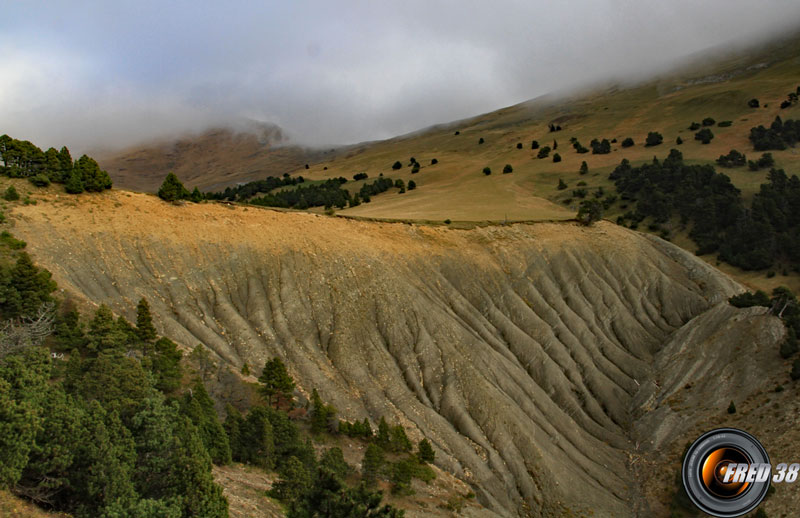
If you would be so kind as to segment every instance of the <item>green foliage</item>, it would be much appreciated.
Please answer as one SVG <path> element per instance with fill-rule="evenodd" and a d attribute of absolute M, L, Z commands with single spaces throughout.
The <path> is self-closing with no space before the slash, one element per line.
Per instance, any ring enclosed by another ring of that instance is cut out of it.
<path fill-rule="evenodd" d="M 95 160 L 83 154 L 75 163 L 73 168 L 73 172 L 79 175 L 84 189 L 88 192 L 100 192 L 112 188 L 112 182 L 107 172 L 101 169 Z"/>
<path fill-rule="evenodd" d="M 561 155 L 558 153 L 554 153 L 553 158 L 553 162 L 556 163 L 560 162 L 562 159 Z"/>
<path fill-rule="evenodd" d="M 538 149 L 539 148 L 539 144 L 538 141 L 534 140 L 532 140 L 531 145 L 531 149 L 534 150 Z"/>
<path fill-rule="evenodd" d="M 650 147 L 654 146 L 659 145 L 663 142 L 663 136 L 658 132 L 649 132 L 646 138 L 645 145 L 646 147 Z"/>
<path fill-rule="evenodd" d="M 369 486 L 374 485 L 382 471 L 385 464 L 385 456 L 382 449 L 375 444 L 371 443 L 367 447 L 361 465 L 361 470 L 362 480 Z"/>
<path fill-rule="evenodd" d="M 484 175 L 491 175 L 491 168 L 487 166 L 488 167 L 484 167 L 482 171 Z"/>
<path fill-rule="evenodd" d="M 215 369 L 217 365 L 211 354 L 202 344 L 198 344 L 192 351 L 189 356 L 190 362 L 196 366 L 198 373 L 203 381 L 205 381 L 210 373 Z"/>
<path fill-rule="evenodd" d="M 419 443 L 418 448 L 417 457 L 420 463 L 433 463 L 435 458 L 435 452 L 432 447 L 429 441 L 423 438 Z"/>
<path fill-rule="evenodd" d="M 280 479 L 276 482 L 268 493 L 272 496 L 286 503 L 292 503 L 300 501 L 311 488 L 313 483 L 312 476 L 305 465 L 300 460 L 295 457 L 290 457 L 283 468 L 280 473 Z"/>
<path fill-rule="evenodd" d="M 692 122 L 689 127 L 688 129 L 691 131 L 696 131 L 701 128 L 701 124 L 696 122 Z"/>
<path fill-rule="evenodd" d="M 727 412 L 728 414 L 732 414 L 736 413 L 736 407 L 734 401 L 731 401 L 728 408 L 727 407 Z"/>
<path fill-rule="evenodd" d="M 702 125 L 707 127 L 712 126 L 714 125 L 716 121 L 712 118 L 711 117 L 707 117 L 702 120 Z"/>
<path fill-rule="evenodd" d="M 303 184 L 306 180 L 301 176 L 291 177 L 286 174 L 281 178 L 270 176 L 263 180 L 252 181 L 244 184 L 226 188 L 223 192 L 207 193 L 203 195 L 203 199 L 216 200 L 243 201 L 259 193 L 268 193 L 273 190 L 282 187 Z M 336 179 L 335 183 L 339 184 L 347 182 L 343 179 Z M 323 169 L 327 170 L 327 166 Z"/>
<path fill-rule="evenodd" d="M 721 121 L 717 123 L 717 126 L 720 127 L 728 127 L 732 126 L 733 122 L 729 120 L 724 120 L 726 121 Z"/>
<path fill-rule="evenodd" d="M 733 148 L 727 155 L 721 155 L 716 161 L 717 164 L 723 167 L 730 168 L 742 166 L 746 165 L 746 156 Z"/>
<path fill-rule="evenodd" d="M 504 174 L 508 174 L 513 172 L 513 168 L 510 164 L 506 164 L 503 169 L 502 173 Z"/>
<path fill-rule="evenodd" d="M 787 331 L 787 338 L 781 343 L 780 347 L 779 352 L 782 358 L 787 359 L 794 355 L 794 354 L 798 352 L 798 341 L 796 333 L 794 328 L 790 327 Z"/>
<path fill-rule="evenodd" d="M 324 404 L 316 389 L 313 389 L 311 399 L 311 430 L 313 434 L 320 434 L 330 430 L 337 410 L 332 406 Z"/>
<path fill-rule="evenodd" d="M 581 165 L 579 169 L 579 174 L 581 175 L 585 175 L 589 172 L 588 165 L 586 161 L 582 161 Z"/>
<path fill-rule="evenodd" d="M 390 435 L 389 448 L 396 453 L 404 453 L 412 451 L 412 443 L 408 438 L 402 425 L 398 424 L 391 428 Z"/>
<path fill-rule="evenodd" d="M 34 176 L 29 177 L 29 181 L 36 187 L 46 187 L 50 185 L 51 181 L 49 177 L 45 174 L 40 173 Z"/>
<path fill-rule="evenodd" d="M 169 173 L 158 190 L 158 195 L 162 200 L 170 202 L 189 198 L 191 195 L 174 173 Z"/>
<path fill-rule="evenodd" d="M 197 186 L 196 185 L 189 197 L 190 200 L 195 203 L 199 203 L 205 199 L 205 197 L 202 192 L 201 192 Z"/>
<path fill-rule="evenodd" d="M 733 306 L 739 308 L 743 308 L 755 306 L 771 307 L 771 302 L 769 297 L 763 290 L 759 290 L 754 293 L 747 292 L 736 295 L 729 298 L 729 303 Z"/>
<path fill-rule="evenodd" d="M 557 187 L 558 190 L 564 190 L 569 187 L 568 186 L 560 177 Z"/>
<path fill-rule="evenodd" d="M 181 413 L 190 419 L 196 428 L 206 450 L 215 464 L 227 464 L 231 462 L 231 450 L 227 434 L 219 420 L 215 410 L 213 401 L 208 394 L 202 382 L 196 380 L 191 390 L 185 393 L 181 402 Z"/>
<path fill-rule="evenodd" d="M 708 128 L 703 128 L 695 134 L 694 139 L 701 141 L 702 144 L 709 144 L 714 137 L 713 132 Z"/>
<path fill-rule="evenodd" d="M 269 404 L 271 405 L 274 396 L 290 399 L 295 386 L 294 381 L 288 373 L 285 365 L 281 359 L 276 357 L 267 361 L 258 380 L 262 385 L 260 390 L 267 398 Z M 277 405 L 279 400 L 275 400 Z"/>
<path fill-rule="evenodd" d="M 417 185 L 415 181 L 411 180 L 410 180 L 408 184 L 408 190 L 410 191 L 416 189 Z"/>
<path fill-rule="evenodd" d="M 593 224 L 593 223 L 602 219 L 603 209 L 601 204 L 598 200 L 595 199 L 591 200 L 585 200 L 581 202 L 576 218 L 582 225 L 589 226 Z"/>
<path fill-rule="evenodd" d="M 79 194 L 85 191 L 84 185 L 79 172 L 73 170 L 69 174 L 65 183 L 65 191 L 70 194 Z"/>
<path fill-rule="evenodd" d="M 356 421 L 352 423 L 340 420 L 338 426 L 338 432 L 349 437 L 355 437 L 367 439 L 372 439 L 374 434 L 372 429 L 367 419 L 365 417 L 362 422 Z"/>
<path fill-rule="evenodd" d="M 748 168 L 752 171 L 758 171 L 758 170 L 772 167 L 775 163 L 774 159 L 771 153 L 767 153 L 762 153 L 762 156 L 758 160 L 754 161 L 748 161 Z"/>
<path fill-rule="evenodd" d="M 141 298 L 137 305 L 136 331 L 139 340 L 143 342 L 150 342 L 156 339 L 157 334 L 152 322 L 152 318 L 149 304 L 145 298 Z"/>
<path fill-rule="evenodd" d="M 432 164 L 430 165 L 434 165 L 438 164 L 438 159 L 436 158 L 432 158 L 430 163 Z"/>
<path fill-rule="evenodd" d="M 772 150 L 784 150 L 788 146 L 794 146 L 800 139 L 800 120 L 788 120 L 784 123 L 778 115 L 768 129 L 761 125 L 751 129 L 749 138 L 755 149 L 759 151 Z"/>
<path fill-rule="evenodd" d="M 552 149 L 548 146 L 544 146 L 539 149 L 539 150 L 537 154 L 537 158 L 542 159 L 543 159 L 548 157 L 551 150 Z"/>
<path fill-rule="evenodd" d="M 621 147 L 625 148 L 632 147 L 634 144 L 634 140 L 630 137 L 626 137 L 628 138 L 623 139 L 621 143 Z"/>
<path fill-rule="evenodd" d="M 608 139 L 602 139 L 602 141 L 596 140 L 598 139 L 593 139 L 590 143 L 590 147 L 592 151 L 592 154 L 606 154 L 610 153 L 611 149 L 611 145 Z"/>
<path fill-rule="evenodd" d="M 682 145 L 683 141 L 683 140 L 679 135 L 676 139 L 676 145 Z"/>
<path fill-rule="evenodd" d="M 572 191 L 572 196 L 574 197 L 581 198 L 585 198 L 588 193 L 587 189 L 583 188 L 579 188 Z"/>
<path fill-rule="evenodd" d="M 759 108 L 760 104 L 758 99 L 754 98 L 750 100 L 747 103 L 750 108 Z"/>
<path fill-rule="evenodd" d="M 368 178 L 368 174 L 364 172 L 361 172 L 354 175 L 353 178 L 354 181 L 365 180 Z"/>
<path fill-rule="evenodd" d="M 405 512 L 388 505 L 381 506 L 382 492 L 371 492 L 364 483 L 356 488 L 347 488 L 338 476 L 326 469 L 319 469 L 316 479 L 311 488 L 302 499 L 291 506 L 287 514 L 287 518 L 403 518 Z"/>
<path fill-rule="evenodd" d="M 20 199 L 18 192 L 14 186 L 10 185 L 5 191 L 3 197 L 7 201 L 16 201 Z"/>
<path fill-rule="evenodd" d="M 411 173 L 414 174 L 418 173 L 420 170 L 420 164 L 416 162 L 413 164 Z"/>
<path fill-rule="evenodd" d="M 396 161 L 392 166 L 393 171 L 394 170 L 398 170 L 402 168 L 403 167 L 401 162 L 400 161 Z"/>
<path fill-rule="evenodd" d="M 347 477 L 352 471 L 351 466 L 347 464 L 344 458 L 342 450 L 338 447 L 333 447 L 324 451 L 319 460 L 319 468 L 322 470 L 326 470 L 332 473 L 338 478 L 343 479 Z"/>
<path fill-rule="evenodd" d="M 483 137 L 480 137 L 478 143 L 479 144 L 483 144 L 485 141 Z"/>
<path fill-rule="evenodd" d="M 521 142 L 516 144 L 516 149 L 520 150 L 524 147 L 523 146 Z"/>

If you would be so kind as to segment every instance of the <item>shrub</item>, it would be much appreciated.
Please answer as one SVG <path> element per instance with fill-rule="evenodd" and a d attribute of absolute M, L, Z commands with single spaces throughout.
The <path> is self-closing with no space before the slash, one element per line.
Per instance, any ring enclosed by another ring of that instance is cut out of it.
<path fill-rule="evenodd" d="M 763 290 L 759 290 L 754 293 L 747 292 L 730 297 L 728 302 L 733 306 L 739 308 L 745 308 L 755 306 L 771 307 L 771 302 L 769 296 Z"/>
<path fill-rule="evenodd" d="M 534 150 L 538 149 L 539 148 L 539 144 L 538 141 L 534 140 L 533 140 L 531 144 L 531 149 Z"/>
<path fill-rule="evenodd" d="M 158 191 L 158 195 L 162 200 L 169 201 L 174 201 L 183 199 L 187 199 L 190 195 L 189 191 L 184 186 L 174 173 L 169 173 L 162 184 Z"/>
<path fill-rule="evenodd" d="M 454 135 L 458 136 L 459 134 L 460 136 L 460 131 L 455 131 Z"/>
<path fill-rule="evenodd" d="M 16 201 L 20 199 L 20 197 L 16 189 L 13 185 L 12 185 L 8 187 L 4 193 L 3 198 L 7 201 Z"/>
<path fill-rule="evenodd" d="M 559 179 L 558 185 L 557 188 L 559 190 L 564 190 L 569 186 L 562 180 L 564 179 Z"/>
<path fill-rule="evenodd" d="M 491 168 L 487 166 L 488 167 L 484 167 L 482 171 L 484 175 L 491 175 Z"/>
<path fill-rule="evenodd" d="M 479 138 L 478 144 L 483 144 L 485 142 L 483 137 Z"/>
<path fill-rule="evenodd" d="M 540 148 L 538 154 L 537 153 L 537 158 L 541 159 L 546 158 L 548 157 L 551 150 L 550 146 L 545 146 Z"/>
<path fill-rule="evenodd" d="M 444 222 L 446 225 L 450 225 L 451 224 L 451 220 L 448 218 L 449 219 L 445 219 Z"/>
<path fill-rule="evenodd" d="M 398 170 L 402 168 L 403 167 L 401 162 L 400 161 L 396 161 L 392 166 L 393 171 L 394 170 Z"/>
<path fill-rule="evenodd" d="M 34 186 L 39 187 L 46 187 L 50 185 L 51 181 L 49 177 L 44 174 L 38 174 L 34 176 L 29 178 L 29 180 Z"/>
<path fill-rule="evenodd" d="M 582 161 L 579 171 L 579 174 L 582 175 L 586 175 L 588 172 L 589 171 L 587 162 L 586 161 Z"/>
<path fill-rule="evenodd" d="M 746 164 L 746 156 L 733 148 L 727 155 L 722 155 L 717 159 L 716 163 L 721 166 L 729 168 L 742 166 Z"/>
<path fill-rule="evenodd" d="M 621 143 L 622 148 L 626 148 L 630 147 L 634 145 L 634 140 L 630 137 L 626 137 Z"/>
<path fill-rule="evenodd" d="M 717 126 L 720 127 L 728 127 L 732 126 L 732 121 L 728 120 L 724 121 L 721 121 L 717 123 Z"/>
<path fill-rule="evenodd" d="M 663 142 L 663 136 L 658 132 L 649 132 L 646 139 L 645 146 L 648 147 L 659 145 Z"/>
<path fill-rule="evenodd" d="M 681 145 L 683 142 L 683 140 L 679 135 L 676 139 L 676 143 L 677 145 Z"/>
<path fill-rule="evenodd" d="M 728 408 L 727 407 L 727 412 L 728 414 L 732 414 L 736 413 L 736 407 L 734 401 L 731 401 Z"/>
<path fill-rule="evenodd" d="M 503 174 L 508 174 L 513 172 L 513 168 L 510 164 L 506 164 L 503 169 Z"/>
<path fill-rule="evenodd" d="M 358 173 L 353 176 L 353 180 L 356 181 L 363 180 L 368 178 L 368 174 L 364 172 L 360 172 L 362 173 Z"/>
<path fill-rule="evenodd" d="M 418 173 L 420 170 L 420 164 L 417 162 L 415 162 L 412 168 L 411 173 L 414 174 Z"/>
<path fill-rule="evenodd" d="M 517 143 L 516 146 L 517 149 L 522 149 L 523 147 L 522 143 Z"/>
<path fill-rule="evenodd" d="M 553 156 L 553 162 L 556 163 L 560 162 L 562 159 L 560 154 L 559 153 L 555 153 Z"/>
<path fill-rule="evenodd" d="M 592 154 L 606 154 L 610 153 L 611 149 L 610 143 L 606 138 L 601 141 L 596 140 L 598 139 L 593 139 L 590 143 L 591 151 L 592 149 Z"/>
<path fill-rule="evenodd" d="M 588 193 L 587 189 L 583 188 L 579 188 L 572 191 L 572 193 L 573 197 L 584 198 L 587 194 Z"/>
<path fill-rule="evenodd" d="M 576 217 L 580 223 L 586 226 L 592 225 L 596 221 L 600 220 L 602 217 L 602 207 L 599 201 L 595 200 L 587 200 L 581 202 L 579 210 Z"/>
<path fill-rule="evenodd" d="M 409 191 L 412 190 L 416 189 L 417 185 L 416 184 L 413 180 L 410 180 L 407 187 Z"/>
<path fill-rule="evenodd" d="M 438 164 L 438 160 L 435 158 L 434 157 L 431 161 L 431 165 L 435 165 Z"/>
<path fill-rule="evenodd" d="M 695 140 L 699 140 L 703 144 L 709 144 L 714 137 L 713 132 L 708 128 L 703 128 L 695 134 Z"/>
<path fill-rule="evenodd" d="M 754 108 L 758 108 L 760 104 L 758 99 L 754 98 L 747 102 L 749 107 Z"/>
<path fill-rule="evenodd" d="M 795 381 L 799 379 L 800 379 L 800 359 L 795 359 L 790 374 L 791 379 Z"/>
<path fill-rule="evenodd" d="M 692 122 L 689 127 L 688 129 L 691 131 L 696 131 L 701 127 L 700 123 L 694 122 Z"/>
<path fill-rule="evenodd" d="M 708 127 L 708 126 L 712 126 L 715 124 L 716 120 L 710 117 L 708 117 L 704 119 L 703 118 L 702 125 Z"/>
<path fill-rule="evenodd" d="M 761 169 L 766 168 L 772 167 L 775 163 L 774 159 L 771 153 L 763 153 L 759 159 L 755 161 L 748 161 L 748 165 L 749 169 L 753 171 L 757 171 Z"/>

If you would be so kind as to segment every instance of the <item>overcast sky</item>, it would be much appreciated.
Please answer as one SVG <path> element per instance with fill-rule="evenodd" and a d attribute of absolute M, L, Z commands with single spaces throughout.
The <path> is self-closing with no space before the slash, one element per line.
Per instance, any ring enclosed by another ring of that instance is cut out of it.
<path fill-rule="evenodd" d="M 312 144 L 340 144 L 382 138 L 500 108 L 541 95 L 608 78 L 651 73 L 689 54 L 736 39 L 748 39 L 783 31 L 800 23 L 800 2 L 794 0 L 572 0 L 482 1 L 459 0 L 269 1 L 62 1 L 1 0 L 0 19 L 0 133 L 31 140 L 43 147 L 66 144 L 78 150 L 102 146 L 118 146 L 247 118 L 274 122 L 288 131 L 296 141 Z"/>

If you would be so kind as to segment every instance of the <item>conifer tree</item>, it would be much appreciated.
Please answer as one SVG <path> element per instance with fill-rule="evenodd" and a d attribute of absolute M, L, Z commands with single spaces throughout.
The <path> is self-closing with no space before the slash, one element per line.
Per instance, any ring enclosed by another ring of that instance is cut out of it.
<path fill-rule="evenodd" d="M 261 375 L 259 376 L 258 381 L 262 384 L 261 391 L 268 399 L 268 404 L 272 404 L 274 396 L 282 396 L 289 399 L 295 386 L 294 381 L 288 373 L 285 365 L 281 359 L 276 357 L 267 361 Z M 279 400 L 276 398 L 276 409 Z"/>
<path fill-rule="evenodd" d="M 166 177 L 158 191 L 158 196 L 165 201 L 173 201 L 190 198 L 190 194 L 174 173 L 169 173 Z"/>

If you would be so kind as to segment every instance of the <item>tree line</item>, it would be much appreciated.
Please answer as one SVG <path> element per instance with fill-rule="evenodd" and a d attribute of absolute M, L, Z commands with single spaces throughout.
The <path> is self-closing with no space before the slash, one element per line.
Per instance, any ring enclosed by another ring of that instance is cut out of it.
<path fill-rule="evenodd" d="M 28 178 L 35 186 L 42 187 L 55 183 L 63 184 L 67 193 L 76 194 L 86 191 L 99 192 L 111 188 L 112 182 L 107 172 L 101 169 L 95 160 L 85 154 L 74 162 L 67 147 L 62 147 L 60 151 L 51 147 L 45 151 L 28 141 L 18 140 L 5 135 L 0 135 L 0 159 L 2 163 L 0 174 L 12 178 Z"/>

